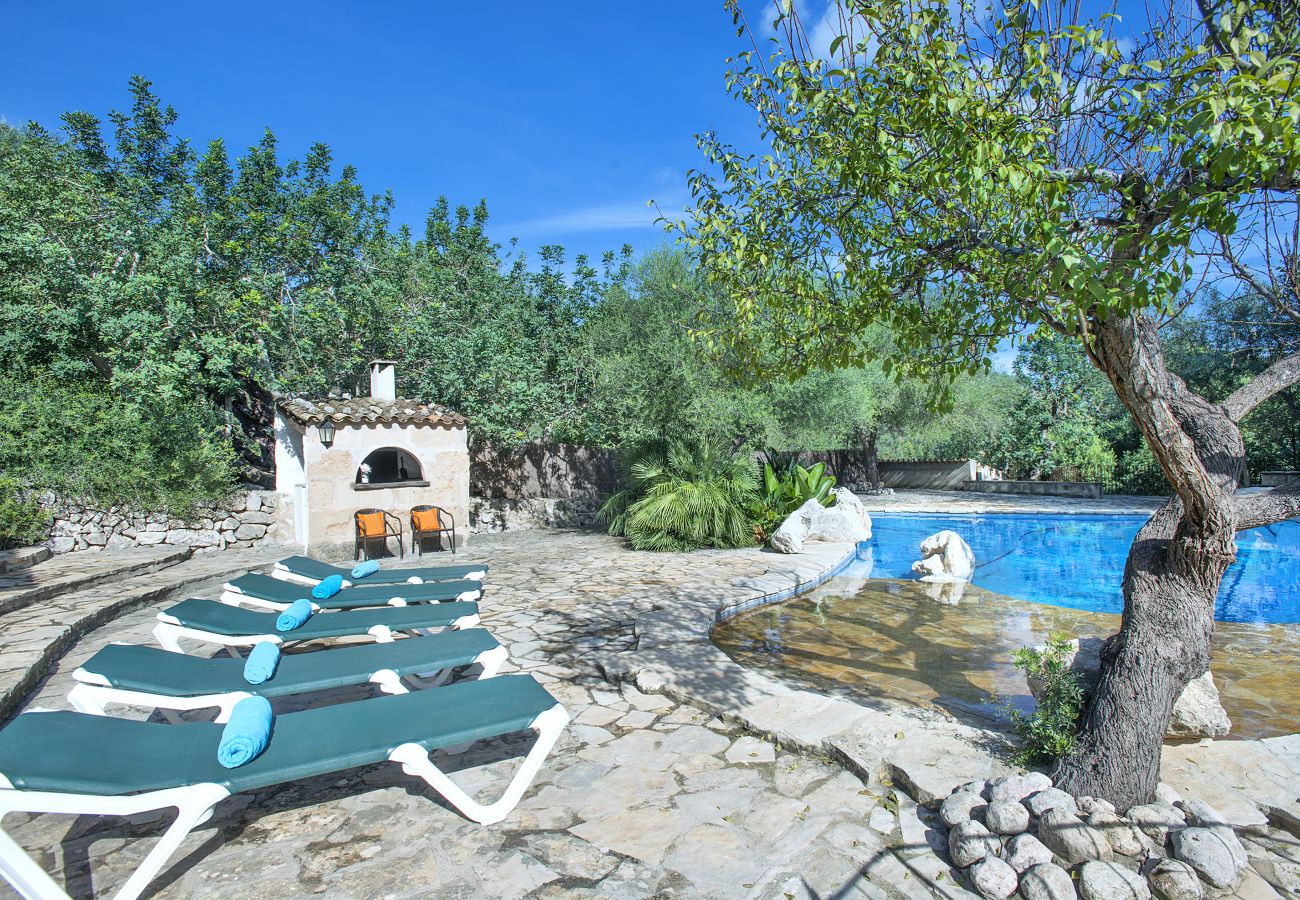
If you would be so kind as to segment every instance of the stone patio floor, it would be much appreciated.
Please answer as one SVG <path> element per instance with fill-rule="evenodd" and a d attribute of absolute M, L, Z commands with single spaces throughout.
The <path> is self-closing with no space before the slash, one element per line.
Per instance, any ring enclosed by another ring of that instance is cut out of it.
<path fill-rule="evenodd" d="M 717 897 L 799 898 L 970 897 L 930 848 L 940 832 L 906 794 L 875 778 L 866 781 L 828 759 L 784 750 L 690 704 L 606 682 L 603 668 L 611 658 L 635 655 L 636 622 L 670 615 L 675 604 L 723 606 L 816 576 L 834 553 L 811 559 L 745 550 L 676 555 L 630 554 L 618 540 L 585 532 L 519 532 L 476 536 L 455 562 L 483 559 L 492 563 L 482 604 L 483 624 L 511 651 L 510 667 L 534 673 L 575 717 L 524 799 L 504 822 L 487 828 L 468 822 L 393 765 L 379 766 L 237 796 L 219 806 L 213 819 L 192 834 L 152 889 L 153 897 L 241 897 L 315 894 L 328 897 Z M 77 896 L 106 895 L 122 883 L 160 831 L 159 823 L 47 816 L 5 818 L 8 831 Z M 132 612 L 83 638 L 53 670 L 27 705 L 63 709 L 75 666 L 111 640 L 149 642 L 156 606 Z M 463 785 L 490 794 L 504 786 L 528 741 L 515 739 L 484 743 L 444 764 Z M 899 719 L 895 709 L 887 722 L 908 721 L 909 740 L 929 727 L 925 716 Z M 994 734 L 980 752 L 1001 753 Z M 423 562 L 451 562 L 441 554 Z"/>

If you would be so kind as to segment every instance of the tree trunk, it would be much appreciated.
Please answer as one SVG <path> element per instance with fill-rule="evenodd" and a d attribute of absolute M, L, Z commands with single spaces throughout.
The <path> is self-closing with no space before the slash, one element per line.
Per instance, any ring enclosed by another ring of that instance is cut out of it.
<path fill-rule="evenodd" d="M 879 433 L 876 427 L 869 430 L 863 430 L 860 434 L 860 440 L 862 448 L 866 480 L 870 489 L 874 490 L 881 485 L 877 445 Z"/>
<path fill-rule="evenodd" d="M 1215 601 L 1223 574 L 1235 557 L 1235 524 L 1230 497 L 1244 469 L 1244 447 L 1239 430 L 1223 409 L 1197 396 L 1165 368 L 1155 325 L 1140 317 L 1099 325 L 1094 350 L 1098 363 L 1133 416 L 1176 493 L 1139 532 L 1129 553 L 1123 584 L 1124 608 L 1121 630 L 1103 646 L 1100 682 L 1085 715 L 1075 751 L 1059 762 L 1053 776 L 1058 786 L 1075 794 L 1103 797 L 1122 810 L 1151 800 L 1159 777 L 1161 749 L 1174 703 L 1189 681 L 1208 670 Z"/>

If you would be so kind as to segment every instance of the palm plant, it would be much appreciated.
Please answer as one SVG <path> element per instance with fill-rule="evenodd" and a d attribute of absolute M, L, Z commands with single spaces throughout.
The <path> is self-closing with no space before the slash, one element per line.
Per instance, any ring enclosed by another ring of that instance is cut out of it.
<path fill-rule="evenodd" d="M 625 456 L 623 467 L 627 487 L 608 499 L 597 515 L 608 526 L 610 534 L 625 535 L 635 550 L 686 552 L 702 548 L 731 548 L 749 546 L 754 543 L 747 509 L 757 495 L 755 465 L 747 454 L 738 455 L 718 447 L 657 440 L 638 446 Z"/>

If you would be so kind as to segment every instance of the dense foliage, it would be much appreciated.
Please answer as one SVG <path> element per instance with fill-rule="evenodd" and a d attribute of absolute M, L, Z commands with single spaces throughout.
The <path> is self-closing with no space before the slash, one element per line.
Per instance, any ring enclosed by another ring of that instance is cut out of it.
<path fill-rule="evenodd" d="M 819 462 L 808 468 L 802 467 L 794 456 L 785 456 L 768 452 L 769 461 L 764 461 L 757 499 L 751 503 L 749 511 L 756 537 L 764 541 L 790 515 L 810 500 L 815 500 L 828 507 L 834 504 L 834 497 L 831 493 L 837 478 L 826 473 L 825 462 Z"/>
<path fill-rule="evenodd" d="M 1074 649 L 1070 637 L 1062 634 L 1051 634 L 1042 648 L 1023 648 L 1012 652 L 1014 665 L 1039 685 L 1039 700 L 1034 711 L 1027 716 L 1014 708 L 1010 708 L 1012 727 L 1020 742 L 1018 761 L 1025 766 L 1053 762 L 1067 755 L 1074 748 L 1084 704 L 1084 693 L 1078 677 L 1070 668 L 1066 660 Z"/>

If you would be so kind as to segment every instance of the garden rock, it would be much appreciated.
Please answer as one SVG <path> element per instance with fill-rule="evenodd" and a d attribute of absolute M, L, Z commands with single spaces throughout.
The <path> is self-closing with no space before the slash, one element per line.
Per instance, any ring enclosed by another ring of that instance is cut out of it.
<path fill-rule="evenodd" d="M 1066 870 L 1052 863 L 1045 863 L 1033 867 L 1024 873 L 1021 879 L 1019 889 L 1024 900 L 1072 900 L 1076 897 L 1074 883 Z"/>
<path fill-rule="evenodd" d="M 1042 773 L 1033 772 L 1023 775 L 1008 775 L 991 780 L 984 792 L 990 802 L 1019 802 L 1031 795 L 1052 787 L 1051 779 Z"/>
<path fill-rule="evenodd" d="M 819 507 L 811 518 L 805 540 L 813 540 L 839 542 L 857 542 L 868 540 L 871 536 L 870 524 L 863 524 L 863 513 L 847 505 L 836 504 L 830 507 Z"/>
<path fill-rule="evenodd" d="M 1004 835 L 1019 835 L 1028 829 L 1030 818 L 1028 811 L 1020 802 L 999 802 L 990 804 L 985 811 L 985 823 L 992 832 Z"/>
<path fill-rule="evenodd" d="M 1051 862 L 1053 857 L 1052 852 L 1034 836 L 1029 834 L 1023 834 L 1012 838 L 1008 843 L 1004 856 L 1006 861 L 1018 872 L 1023 872 L 1035 866 Z"/>
<path fill-rule="evenodd" d="M 949 854 L 954 864 L 960 868 L 966 868 L 992 854 L 996 854 L 1001 848 L 1000 841 L 981 824 L 973 821 L 967 821 L 956 826 L 949 833 Z"/>
<path fill-rule="evenodd" d="M 1245 852 L 1231 829 L 1216 827 L 1211 829 L 1192 825 L 1172 833 L 1171 846 L 1175 858 L 1188 864 L 1207 882 L 1217 888 L 1226 889 L 1234 887 L 1239 880 L 1245 865 Z"/>
<path fill-rule="evenodd" d="M 810 499 L 787 517 L 769 538 L 769 544 L 774 551 L 790 554 L 802 553 L 804 541 L 809 539 L 812 520 L 823 508 L 818 500 Z"/>
<path fill-rule="evenodd" d="M 1184 862 L 1175 859 L 1157 858 L 1147 864 L 1144 869 L 1150 888 L 1156 897 L 1166 900 L 1203 900 L 1204 890 L 1195 870 Z"/>
<path fill-rule="evenodd" d="M 1141 854 L 1144 848 L 1142 832 L 1115 814 L 1098 810 L 1086 818 L 1088 824 L 1103 833 L 1115 852 L 1124 856 L 1135 857 Z"/>
<path fill-rule="evenodd" d="M 1096 812 L 1103 812 L 1111 814 L 1117 814 L 1117 810 L 1113 804 L 1103 799 L 1084 796 L 1076 798 L 1076 804 L 1080 814 L 1085 816 L 1090 815 Z"/>
<path fill-rule="evenodd" d="M 992 900 L 1004 900 L 1016 892 L 1018 884 L 1017 874 L 1011 866 L 995 856 L 988 856 L 971 867 L 969 874 L 972 884 L 981 895 Z"/>
<path fill-rule="evenodd" d="M 1091 861 L 1084 864 L 1079 870 L 1079 892 L 1084 900 L 1148 900 L 1151 895 L 1145 880 L 1139 875 L 1114 862 L 1098 861 Z"/>
<path fill-rule="evenodd" d="M 865 540 L 871 538 L 872 528 L 872 521 L 865 507 L 857 496 L 851 491 L 844 488 L 837 487 L 831 489 L 831 494 L 835 499 L 834 505 L 825 512 L 837 511 L 840 516 L 848 520 L 856 529 L 856 533 L 866 535 L 863 537 L 853 538 L 853 540 Z M 823 513 L 814 520 L 814 531 L 822 531 L 821 521 Z M 837 540 L 837 538 L 823 537 L 822 540 Z"/>
<path fill-rule="evenodd" d="M 1064 791 L 1054 788 L 1049 788 L 1031 795 L 1024 802 L 1025 807 L 1036 817 L 1042 817 L 1049 809 L 1064 808 L 1073 815 L 1078 815 L 1079 809 L 1073 797 Z"/>
<path fill-rule="evenodd" d="M 1130 822 L 1136 826 L 1159 845 L 1164 846 L 1170 832 L 1185 827 L 1184 815 L 1177 809 L 1162 802 L 1131 807 L 1126 814 Z"/>
<path fill-rule="evenodd" d="M 1055 855 L 1072 866 L 1091 860 L 1112 860 L 1113 850 L 1103 834 L 1090 826 L 1064 806 L 1049 808 L 1039 819 L 1037 836 Z"/>
<path fill-rule="evenodd" d="M 986 804 L 982 796 L 975 790 L 960 790 L 947 797 L 943 802 L 940 808 L 940 815 L 945 824 L 951 828 L 970 820 L 986 809 Z"/>
<path fill-rule="evenodd" d="M 926 582 L 970 581 L 975 565 L 975 557 L 969 546 L 955 531 L 943 530 L 924 539 L 920 545 L 922 559 L 912 565 L 912 571 L 920 575 L 920 580 Z"/>
<path fill-rule="evenodd" d="M 1211 673 L 1207 671 L 1189 683 L 1173 706 L 1167 737 L 1180 738 L 1221 737 L 1231 730 L 1231 722 L 1221 704 Z M 1072 649 L 1065 654 L 1064 662 L 1078 678 L 1086 700 L 1090 698 L 1100 678 L 1100 653 L 1104 640 L 1097 637 L 1082 637 L 1070 641 Z M 1041 680 L 1030 675 L 1027 680 L 1030 691 L 1036 701 L 1040 701 L 1044 686 Z M 1046 648 L 1039 646 L 1040 653 Z"/>

